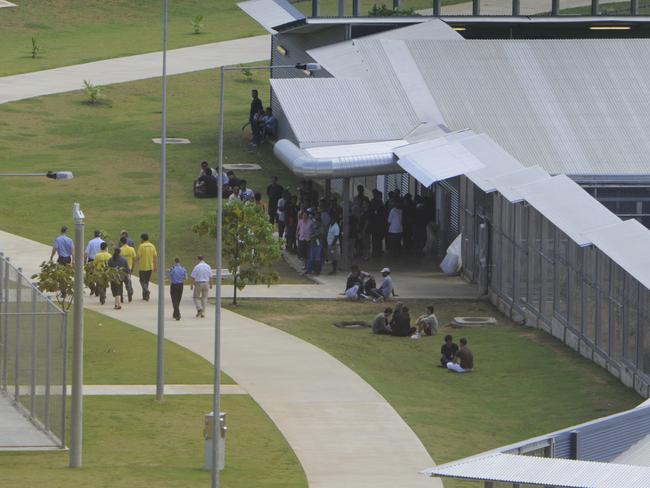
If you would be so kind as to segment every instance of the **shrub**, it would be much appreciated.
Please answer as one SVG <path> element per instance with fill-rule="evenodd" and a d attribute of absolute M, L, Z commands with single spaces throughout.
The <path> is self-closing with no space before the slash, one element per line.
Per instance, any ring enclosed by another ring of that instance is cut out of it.
<path fill-rule="evenodd" d="M 202 15 L 198 15 L 193 19 L 191 20 L 191 24 L 193 28 L 193 32 L 196 36 L 196 34 L 200 34 L 203 27 L 204 26 L 203 21 L 204 17 Z"/>
<path fill-rule="evenodd" d="M 95 85 L 88 80 L 84 80 L 84 91 L 87 98 L 86 103 L 93 105 L 97 104 L 101 96 L 102 92 L 101 88 Z"/>

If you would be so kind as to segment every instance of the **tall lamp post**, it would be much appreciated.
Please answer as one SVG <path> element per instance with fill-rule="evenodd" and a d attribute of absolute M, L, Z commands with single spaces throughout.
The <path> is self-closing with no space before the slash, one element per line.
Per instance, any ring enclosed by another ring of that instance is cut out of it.
<path fill-rule="evenodd" d="M 224 135 L 224 108 L 225 96 L 224 79 L 226 71 L 241 71 L 242 67 L 228 66 L 220 66 L 220 93 L 219 126 L 218 185 L 216 231 L 216 268 L 214 342 L 214 372 L 213 395 L 213 414 L 212 433 L 211 472 L 212 488 L 220 488 L 220 475 L 218 463 L 219 457 L 220 415 L 220 376 L 221 372 L 220 365 L 221 301 L 222 265 L 222 237 L 223 193 L 223 157 Z M 263 66 L 247 66 L 246 69 L 255 70 L 265 70 L 283 68 L 299 69 L 307 74 L 321 69 L 320 65 L 315 63 L 299 63 L 291 65 Z"/>
<path fill-rule="evenodd" d="M 69 466 L 73 468 L 78 468 L 82 466 L 82 430 L 83 408 L 83 327 L 84 323 L 83 312 L 83 292 L 84 232 L 85 218 L 78 202 L 73 205 L 73 217 L 75 224 L 74 257 L 75 261 L 74 266 L 74 311 L 73 334 L 73 352 L 71 406 L 70 445 Z"/>

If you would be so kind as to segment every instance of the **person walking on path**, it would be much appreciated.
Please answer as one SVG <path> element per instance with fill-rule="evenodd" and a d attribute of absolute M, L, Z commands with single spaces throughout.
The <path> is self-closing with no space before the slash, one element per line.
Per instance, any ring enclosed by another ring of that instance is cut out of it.
<path fill-rule="evenodd" d="M 136 258 L 136 252 L 133 246 L 128 243 L 128 234 L 120 236 L 120 244 L 121 256 L 126 259 L 128 264 L 129 272 L 126 277 L 124 284 L 127 290 L 128 302 L 132 301 L 133 294 L 132 277 L 133 268 Z"/>
<path fill-rule="evenodd" d="M 85 258 L 86 262 L 90 262 L 94 261 L 96 255 L 101 249 L 101 243 L 105 242 L 101 237 L 101 231 L 95 229 L 94 234 L 94 238 L 89 241 L 86 247 L 85 252 Z"/>
<path fill-rule="evenodd" d="M 67 236 L 67 226 L 62 226 L 60 235 L 55 239 L 50 257 L 50 261 L 52 261 L 56 253 L 58 255 L 57 264 L 71 264 L 74 251 L 74 244 L 71 238 Z"/>
<path fill-rule="evenodd" d="M 191 274 L 191 280 L 190 289 L 193 289 L 193 298 L 197 311 L 196 317 L 204 318 L 207 301 L 209 291 L 212 287 L 211 279 L 212 275 L 212 269 L 204 260 L 203 256 L 200 255 L 197 257 L 198 261 Z"/>
<path fill-rule="evenodd" d="M 107 260 L 107 266 L 111 268 L 116 268 L 118 271 L 118 275 L 116 279 L 110 283 L 111 291 L 115 301 L 114 307 L 117 311 L 122 308 L 123 285 L 131 271 L 128 265 L 127 259 L 121 255 L 121 249 L 117 246 L 114 250 L 113 255 Z"/>
<path fill-rule="evenodd" d="M 151 278 L 152 272 L 156 271 L 156 266 L 157 252 L 155 246 L 149 242 L 149 237 L 147 233 L 143 233 L 141 236 L 141 243 L 137 251 L 137 260 L 139 268 L 139 280 L 142 288 L 143 300 L 148 301 L 150 297 L 149 284 Z M 162 282 L 160 286 L 164 286 Z"/>
<path fill-rule="evenodd" d="M 96 267 L 100 269 L 106 268 L 111 255 L 107 250 L 107 242 L 102 242 L 100 246 L 100 251 L 96 254 L 93 262 Z M 106 298 L 106 283 L 95 283 L 95 292 L 99 298 L 102 305 L 105 304 Z"/>
<path fill-rule="evenodd" d="M 452 372 L 461 373 L 471 372 L 474 367 L 474 358 L 472 352 L 467 345 L 467 339 L 463 337 L 460 340 L 460 347 L 454 359 L 447 363 L 447 369 Z"/>
<path fill-rule="evenodd" d="M 174 257 L 174 264 L 170 269 L 169 273 L 170 277 L 170 293 L 173 309 L 173 318 L 178 321 L 181 317 L 179 306 L 182 298 L 184 282 L 187 278 L 187 272 L 185 268 L 181 266 L 179 257 Z"/>

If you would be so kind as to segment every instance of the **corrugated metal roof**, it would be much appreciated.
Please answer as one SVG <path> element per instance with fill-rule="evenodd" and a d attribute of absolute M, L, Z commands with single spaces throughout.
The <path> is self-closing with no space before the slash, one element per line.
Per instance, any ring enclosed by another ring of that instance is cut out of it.
<path fill-rule="evenodd" d="M 620 222 L 619 218 L 590 195 L 571 179 L 563 174 L 515 188 L 518 193 L 531 205 L 581 247 L 593 243 L 586 233 L 602 227 L 614 225 Z"/>
<path fill-rule="evenodd" d="M 553 174 L 587 175 L 592 174 L 650 174 L 650 63 L 645 62 L 650 46 L 650 39 L 575 39 L 570 40 L 474 40 L 465 42 L 420 40 L 406 41 L 448 126 L 453 130 L 467 127 L 486 133 L 526 166 L 537 164 Z"/>
<path fill-rule="evenodd" d="M 650 290 L 650 245 L 650 230 L 632 218 L 609 227 L 605 227 L 585 233 L 585 238 L 589 240 L 604 253 L 644 286 Z"/>
<path fill-rule="evenodd" d="M 485 166 L 483 163 L 462 145 L 460 141 L 466 138 L 477 137 L 471 131 L 467 131 L 455 137 L 446 137 L 407 145 L 396 148 L 394 152 L 398 157 L 398 164 L 406 171 L 413 176 L 423 185 L 427 187 L 434 182 L 450 178 Z"/>
<path fill-rule="evenodd" d="M 485 164 L 485 168 L 470 172 L 466 176 L 472 180 L 475 184 L 485 192 L 491 192 L 496 190 L 496 187 L 492 180 L 495 177 L 522 169 L 521 163 L 514 158 L 485 134 L 480 134 L 478 138 L 470 139 L 463 142 L 466 148 L 479 158 Z"/>
<path fill-rule="evenodd" d="M 497 453 L 480 457 L 466 459 L 456 463 L 451 463 L 432 468 L 422 472 L 434 476 L 439 476 L 478 480 L 500 481 L 506 483 L 549 485 L 565 488 L 647 488 L 650 480 L 650 468 L 646 467 L 551 458 Z"/>
<path fill-rule="evenodd" d="M 305 79 L 272 79 L 271 83 L 274 95 L 279 102 L 301 147 L 380 141 L 401 139 L 421 123 L 400 89 L 382 91 L 373 80 Z M 380 92 L 381 103 L 377 100 Z"/>
<path fill-rule="evenodd" d="M 281 0 L 277 1 L 273 0 L 249 0 L 237 4 L 241 9 L 254 19 L 268 31 L 273 34 L 277 32 L 272 28 L 285 24 L 299 20 L 306 19 L 305 15 L 294 7 L 288 2 Z"/>
<path fill-rule="evenodd" d="M 371 143 L 336 145 L 313 147 L 304 150 L 311 156 L 317 158 L 330 158 L 354 156 L 360 156 L 374 154 L 392 153 L 395 148 L 408 144 L 407 140 L 396 140 L 392 141 L 384 141 Z"/>

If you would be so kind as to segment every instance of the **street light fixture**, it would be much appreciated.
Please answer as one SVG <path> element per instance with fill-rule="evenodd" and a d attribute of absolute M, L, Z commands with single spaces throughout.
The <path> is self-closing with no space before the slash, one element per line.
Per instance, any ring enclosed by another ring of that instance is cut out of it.
<path fill-rule="evenodd" d="M 220 93 L 219 126 L 218 181 L 216 235 L 216 268 L 214 342 L 214 369 L 213 402 L 212 445 L 211 462 L 212 488 L 220 488 L 220 476 L 218 463 L 219 457 L 220 413 L 220 353 L 221 309 L 222 255 L 223 179 L 224 113 L 225 92 L 224 85 L 224 76 L 226 71 L 241 71 L 242 66 L 220 66 Z M 262 66 L 247 66 L 243 68 L 253 70 L 279 69 L 283 68 L 296 69 L 309 72 L 321 70 L 321 66 L 316 63 L 298 63 L 290 65 Z"/>
<path fill-rule="evenodd" d="M 60 180 L 66 180 L 73 179 L 74 177 L 73 173 L 69 171 L 59 171 L 55 172 L 53 171 L 49 171 L 45 173 L 0 173 L 0 177 L 40 177 L 44 176 L 51 179 Z"/>

